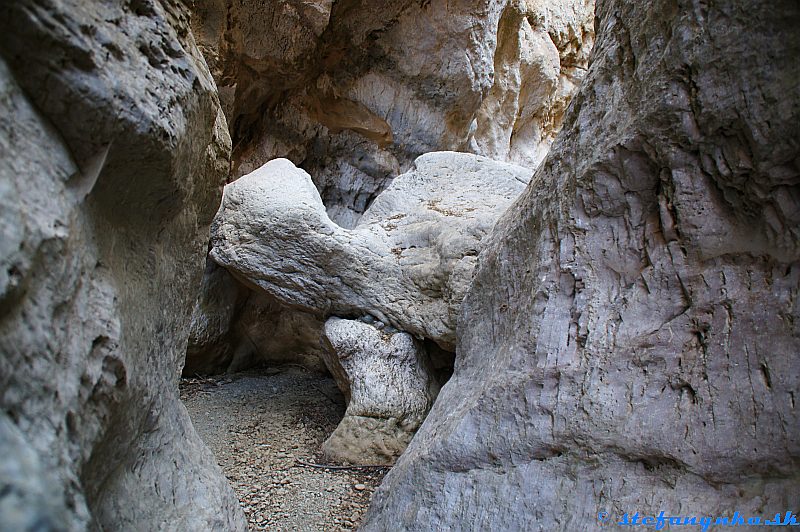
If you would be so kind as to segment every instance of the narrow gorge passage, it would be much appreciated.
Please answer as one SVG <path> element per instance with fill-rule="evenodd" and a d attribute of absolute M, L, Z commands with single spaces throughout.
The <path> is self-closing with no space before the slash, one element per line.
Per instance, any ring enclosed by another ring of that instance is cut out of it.
<path fill-rule="evenodd" d="M 246 515 L 250 530 L 290 531 L 318 531 L 351 530 L 357 527 L 375 489 L 385 473 L 382 469 L 354 470 L 329 470 L 302 465 L 297 460 L 312 463 L 326 463 L 319 455 L 321 442 L 332 432 L 343 416 L 345 408 L 344 398 L 331 377 L 295 366 L 284 366 L 279 368 L 262 368 L 210 378 L 186 378 L 181 381 L 181 397 L 188 410 L 198 434 L 211 449 L 234 490 Z"/>

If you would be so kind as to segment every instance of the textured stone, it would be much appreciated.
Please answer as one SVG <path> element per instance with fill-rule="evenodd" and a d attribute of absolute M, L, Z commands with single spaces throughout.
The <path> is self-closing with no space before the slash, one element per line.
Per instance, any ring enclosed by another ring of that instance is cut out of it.
<path fill-rule="evenodd" d="M 429 410 L 439 390 L 422 344 L 406 333 L 391 330 L 360 321 L 331 318 L 325 322 L 324 334 L 330 348 L 326 352 L 326 361 L 348 403 L 344 418 L 323 445 L 322 450 L 329 458 L 359 464 L 375 464 L 392 463 L 405 449 Z"/>
<path fill-rule="evenodd" d="M 525 193 L 501 219 L 484 252 L 460 319 L 456 370 L 413 441 L 376 493 L 363 530 L 458 530 L 598 530 L 597 512 L 684 515 L 732 515 L 734 511 L 771 517 L 796 505 L 800 451 L 800 387 L 800 284 L 798 140 L 800 136 L 800 9 L 796 2 L 739 1 L 720 3 L 612 1 L 598 3 L 598 39 L 585 83 L 573 100 L 562 131 Z"/>
<path fill-rule="evenodd" d="M 497 218 L 522 190 L 530 177 L 527 169 L 468 154 L 445 152 L 427 154 L 417 159 L 414 170 L 397 178 L 374 202 L 354 230 L 346 230 L 329 220 L 319 195 L 309 175 L 285 159 L 271 161 L 258 170 L 226 186 L 222 204 L 212 226 L 211 258 L 245 281 L 264 290 L 283 303 L 321 316 L 370 315 L 403 331 L 437 342 L 442 348 L 452 350 L 455 344 L 455 323 L 460 305 L 471 278 L 483 238 L 492 228 Z"/>
<path fill-rule="evenodd" d="M 235 371 L 259 363 L 281 364 L 286 363 L 298 363 L 312 370 L 327 371 L 320 357 L 322 353 L 320 338 L 323 322 L 310 313 L 285 308 L 275 299 L 258 288 L 251 290 L 233 278 L 229 272 L 208 258 L 206 268 L 198 297 L 193 310 L 185 365 L 183 371 L 184 375 L 211 374 Z"/>
<path fill-rule="evenodd" d="M 497 43 L 494 54 L 494 77 L 493 84 L 476 114 L 474 135 L 471 140 L 470 151 L 501 160 L 505 160 L 533 168 L 537 167 L 546 154 L 563 121 L 564 113 L 572 95 L 583 78 L 594 39 L 594 0 L 530 0 L 518 2 L 508 2 L 503 11 L 497 29 Z"/>
<path fill-rule="evenodd" d="M 234 178 L 253 172 L 270 159 L 286 157 L 311 174 L 332 220 L 351 229 L 374 198 L 398 175 L 408 170 L 420 154 L 441 150 L 469 151 L 494 158 L 536 166 L 558 130 L 567 100 L 584 73 L 593 38 L 592 23 L 593 2 L 585 0 L 533 1 L 442 0 L 426 1 L 395 0 L 382 2 L 313 0 L 257 3 L 246 0 L 218 0 L 196 3 L 195 32 L 220 87 L 234 140 Z"/>
<path fill-rule="evenodd" d="M 332 221 L 345 228 L 353 229 L 366 209 L 396 176 L 411 170 L 418 155 L 438 150 L 460 150 L 533 168 L 539 164 L 559 129 L 567 103 L 584 74 L 593 40 L 593 0 L 441 0 L 417 2 L 398 0 L 380 2 L 315 0 L 286 0 L 264 3 L 241 0 L 213 0 L 195 3 L 194 32 L 218 85 L 234 142 L 233 179 L 252 172 L 273 158 L 287 158 L 310 174 Z M 227 335 L 218 342 L 189 347 L 187 369 L 213 373 L 255 353 L 248 343 Z M 285 329 L 287 323 L 307 322 L 309 317 L 285 307 L 272 322 L 262 322 L 261 331 Z M 305 354 L 316 349 L 305 342 L 292 351 L 303 365 L 311 361 Z M 234 317 L 232 329 L 252 329 Z M 256 349 L 269 359 L 274 355 L 267 346 Z M 197 299 L 225 297 L 200 294 Z"/>
<path fill-rule="evenodd" d="M 4 456 L 0 474 L 0 528 L 48 530 L 244 530 L 243 514 L 212 456 L 198 438 L 178 397 L 177 380 L 186 344 L 191 292 L 197 286 L 207 229 L 228 169 L 230 143 L 211 77 L 193 41 L 182 4 L 170 2 L 91 3 L 72 1 L 22 0 L 0 6 L 0 353 L 0 442 Z"/>

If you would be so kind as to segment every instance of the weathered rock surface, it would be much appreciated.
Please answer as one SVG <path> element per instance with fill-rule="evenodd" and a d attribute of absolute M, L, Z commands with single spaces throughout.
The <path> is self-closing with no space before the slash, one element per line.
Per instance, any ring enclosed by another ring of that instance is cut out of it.
<path fill-rule="evenodd" d="M 523 196 L 498 223 L 464 303 L 456 369 L 411 445 L 377 491 L 364 530 L 457 530 L 599 530 L 598 512 L 682 515 L 774 515 L 796 505 L 800 456 L 800 306 L 800 171 L 800 62 L 800 8 L 796 2 L 740 1 L 720 3 L 615 0 L 598 4 L 598 40 L 585 84 L 573 100 L 562 132 Z"/>
<path fill-rule="evenodd" d="M 276 365 L 287 363 L 298 363 L 311 370 L 325 372 L 326 368 L 321 358 L 322 352 L 320 338 L 323 322 L 311 313 L 287 309 L 274 298 L 259 289 L 251 290 L 231 276 L 230 272 L 208 259 L 190 324 L 190 331 L 183 374 L 187 376 L 230 372 L 264 362 Z"/>
<path fill-rule="evenodd" d="M 381 2 L 314 0 L 255 3 L 242 0 L 214 0 L 195 3 L 194 31 L 219 87 L 235 147 L 232 179 L 253 172 L 272 158 L 287 158 L 310 174 L 332 221 L 345 228 L 353 229 L 366 209 L 396 176 L 410 170 L 419 154 L 440 150 L 459 150 L 535 168 L 544 156 L 560 126 L 567 103 L 584 74 L 593 41 L 593 0 L 467 0 L 425 1 L 396 0 Z M 216 337 L 220 341 L 196 343 L 191 338 L 186 371 L 215 372 L 242 364 L 256 352 L 269 359 L 280 354 L 263 345 L 254 350 L 251 342 L 235 332 Z M 309 317 L 285 307 L 269 322 L 262 322 L 261 331 L 299 330 Z M 290 349 L 299 363 L 308 364 L 316 347 L 304 341 Z M 233 317 L 231 330 L 253 330 Z M 198 301 L 231 297 L 199 294 Z M 235 281 L 231 292 L 245 291 L 245 284 Z"/>
<path fill-rule="evenodd" d="M 384 2 L 314 0 L 255 3 L 240 0 L 217 0 L 196 3 L 195 33 L 221 90 L 234 143 L 234 178 L 252 172 L 270 160 L 284 156 L 311 174 L 333 221 L 351 229 L 369 204 L 396 176 L 408 170 L 418 155 L 437 150 L 465 151 L 536 166 L 558 130 L 566 103 L 584 72 L 593 37 L 593 1 L 481 0 L 388 1 Z"/>
<path fill-rule="evenodd" d="M 476 114 L 474 135 L 469 150 L 496 159 L 536 168 L 545 156 L 561 126 L 566 108 L 573 94 L 583 78 L 594 39 L 594 0 L 529 0 L 508 2 L 498 23 L 497 42 L 494 53 L 494 77 L 493 84 Z"/>
<path fill-rule="evenodd" d="M 192 290 L 197 286 L 207 229 L 228 170 L 229 138 L 211 77 L 192 39 L 183 5 L 175 2 L 90 3 L 74 1 L 21 0 L 0 6 L 0 359 L 0 444 L 4 460 L 0 472 L 0 528 L 18 530 L 244 530 L 243 514 L 214 460 L 196 434 L 178 397 L 177 380 L 185 349 Z"/>
<path fill-rule="evenodd" d="M 324 334 L 330 349 L 326 351 L 326 361 L 348 403 L 344 418 L 322 446 L 323 452 L 333 459 L 359 464 L 376 464 L 393 463 L 404 450 L 427 414 L 439 390 L 422 344 L 407 333 L 377 327 L 363 321 L 334 318 L 325 321 Z"/>
<path fill-rule="evenodd" d="M 414 170 L 395 179 L 390 187 L 377 198 L 353 231 L 333 224 L 309 175 L 285 159 L 277 159 L 225 187 L 222 204 L 212 226 L 211 258 L 241 279 L 264 290 L 284 304 L 321 316 L 372 316 L 403 331 L 437 342 L 442 348 L 452 350 L 455 344 L 455 325 L 460 305 L 471 279 L 482 240 L 498 218 L 524 188 L 529 178 L 528 169 L 468 154 L 441 152 L 418 157 Z"/>

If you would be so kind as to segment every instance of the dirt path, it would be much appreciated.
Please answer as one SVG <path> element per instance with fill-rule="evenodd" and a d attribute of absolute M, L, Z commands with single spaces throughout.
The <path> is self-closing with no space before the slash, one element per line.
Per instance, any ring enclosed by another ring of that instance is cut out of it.
<path fill-rule="evenodd" d="M 319 455 L 320 445 L 336 426 L 344 413 L 344 399 L 333 380 L 295 367 L 286 368 L 243 372 L 212 379 L 184 379 L 181 384 L 181 396 L 200 435 L 211 449 L 238 496 L 252 530 L 311 531 L 351 530 L 357 526 L 368 505 L 372 493 L 385 472 L 382 468 L 359 471 L 318 469 L 300 465 L 297 459 L 313 463 L 323 462 Z"/>

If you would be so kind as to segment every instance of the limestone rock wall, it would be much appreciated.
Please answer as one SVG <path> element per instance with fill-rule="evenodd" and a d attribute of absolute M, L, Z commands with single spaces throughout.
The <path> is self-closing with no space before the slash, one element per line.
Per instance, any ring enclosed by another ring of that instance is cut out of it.
<path fill-rule="evenodd" d="M 114 3 L 43 0 L 21 0 L 0 6 L 0 317 L 0 448 L 4 454 L 0 475 L 0 528 L 12 530 L 245 530 L 244 518 L 212 455 L 198 438 L 178 397 L 177 381 L 185 350 L 191 297 L 198 284 L 207 233 L 229 165 L 230 141 L 213 80 L 192 38 L 187 11 L 181 2 L 144 0 Z"/>
<path fill-rule="evenodd" d="M 800 340 L 798 294 L 800 290 L 800 125 L 800 10 L 795 2 L 746 0 L 722 3 L 614 0 L 598 3 L 598 38 L 586 81 L 571 103 L 562 132 L 524 194 L 499 222 L 484 253 L 460 316 L 457 367 L 418 434 L 376 493 L 364 530 L 417 530 L 419 522 L 434 530 L 599 530 L 598 512 L 682 515 L 731 515 L 734 511 L 771 517 L 796 505 L 800 456 Z"/>
<path fill-rule="evenodd" d="M 320 337 L 323 322 L 311 313 L 288 309 L 278 300 L 259 289 L 250 289 L 235 278 L 224 268 L 208 258 L 198 298 L 193 309 L 183 374 L 189 376 L 222 373 L 241 369 L 265 362 L 270 364 L 297 363 L 309 369 L 323 372 L 327 371 L 321 357 L 323 353 Z"/>
<path fill-rule="evenodd" d="M 311 174 L 333 221 L 351 229 L 372 200 L 397 176 L 409 169 L 415 157 L 430 151 L 459 150 L 533 166 L 541 160 L 559 126 L 565 105 L 584 70 L 593 39 L 593 2 L 589 0 L 542 1 L 538 0 L 395 0 L 382 2 L 314 0 L 261 3 L 244 0 L 217 0 L 196 5 L 195 31 L 220 88 L 234 142 L 234 178 L 252 172 L 271 159 L 285 157 Z"/>
<path fill-rule="evenodd" d="M 379 2 L 315 0 L 311 1 L 286 0 L 265 3 L 246 0 L 215 0 L 195 3 L 193 28 L 219 88 L 234 144 L 232 180 L 253 172 L 272 159 L 285 157 L 310 174 L 331 220 L 344 228 L 354 228 L 369 205 L 398 176 L 412 169 L 414 160 L 424 153 L 442 150 L 470 152 L 532 168 L 539 164 L 561 125 L 564 109 L 584 74 L 593 41 L 593 0 L 396 0 Z M 247 356 L 270 360 L 276 355 L 270 346 L 246 347 L 254 343 L 235 333 L 211 344 L 190 338 L 187 371 L 222 372 L 235 359 L 244 363 Z M 264 329 L 296 331 L 311 318 L 285 308 L 264 325 Z M 298 355 L 297 360 L 309 365 L 318 346 L 303 339 L 288 351 Z M 204 293 L 202 287 L 197 304 L 229 297 Z M 251 327 L 234 316 L 230 327 L 243 331 Z M 246 290 L 245 284 L 236 284 L 232 291 Z M 213 286 L 213 279 L 205 279 L 203 287 Z"/>

